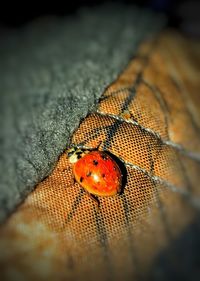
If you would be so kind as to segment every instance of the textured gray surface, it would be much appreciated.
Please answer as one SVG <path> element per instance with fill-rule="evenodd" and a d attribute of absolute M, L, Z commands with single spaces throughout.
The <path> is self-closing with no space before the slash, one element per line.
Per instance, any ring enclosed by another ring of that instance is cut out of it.
<path fill-rule="evenodd" d="M 0 55 L 0 121 L 1 125 L 0 148 L 0 222 L 6 217 L 34 187 L 41 180 L 49 174 L 59 156 L 66 147 L 70 136 L 79 123 L 95 105 L 106 86 L 113 81 L 126 65 L 130 57 L 135 54 L 139 43 L 159 30 L 163 24 L 163 19 L 147 11 L 121 6 L 103 6 L 95 9 L 82 11 L 76 16 L 62 19 L 52 18 L 40 20 L 22 29 L 6 33 L 1 40 Z"/>

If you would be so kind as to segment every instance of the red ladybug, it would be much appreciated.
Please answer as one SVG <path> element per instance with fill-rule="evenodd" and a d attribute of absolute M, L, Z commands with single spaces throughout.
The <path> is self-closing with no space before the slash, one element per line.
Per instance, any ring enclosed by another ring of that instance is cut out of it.
<path fill-rule="evenodd" d="M 106 196 L 111 196 L 115 195 L 121 191 L 122 175 L 120 168 L 116 162 L 108 153 L 97 150 L 92 151 L 84 150 L 75 147 L 71 149 L 67 153 L 69 160 L 69 162 L 73 164 L 73 170 L 74 176 L 76 180 L 85 190 L 89 195 Z"/>

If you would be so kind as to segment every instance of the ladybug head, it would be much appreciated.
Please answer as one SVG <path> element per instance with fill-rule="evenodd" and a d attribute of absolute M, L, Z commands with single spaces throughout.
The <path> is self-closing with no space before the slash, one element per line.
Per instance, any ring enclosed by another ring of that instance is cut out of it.
<path fill-rule="evenodd" d="M 89 151 L 81 149 L 82 148 L 75 147 L 73 147 L 67 151 L 67 157 L 69 158 L 69 162 L 73 164 L 75 163 L 86 154 L 89 152 Z"/>

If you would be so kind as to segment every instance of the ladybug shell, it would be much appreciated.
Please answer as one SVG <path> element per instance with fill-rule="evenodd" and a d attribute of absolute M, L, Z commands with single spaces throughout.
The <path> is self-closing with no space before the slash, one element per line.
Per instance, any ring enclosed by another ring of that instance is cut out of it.
<path fill-rule="evenodd" d="M 103 196 L 112 196 L 120 192 L 121 186 L 121 180 L 122 176 L 121 171 L 117 164 L 107 153 L 98 151 L 92 151 L 85 155 L 81 158 L 74 164 L 73 169 L 74 175 L 76 180 L 85 190 L 94 195 Z"/>

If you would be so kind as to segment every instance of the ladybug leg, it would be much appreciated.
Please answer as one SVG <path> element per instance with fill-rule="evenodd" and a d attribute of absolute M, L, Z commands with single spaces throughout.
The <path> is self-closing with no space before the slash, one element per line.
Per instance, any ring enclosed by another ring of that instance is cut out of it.
<path fill-rule="evenodd" d="M 98 209 L 99 209 L 100 205 L 100 203 L 98 199 L 93 195 L 86 190 L 85 189 L 86 194 L 94 201 Z"/>
<path fill-rule="evenodd" d="M 63 168 L 63 169 L 58 168 L 59 171 L 63 173 L 67 172 L 71 169 L 68 167 L 67 168 Z"/>
<path fill-rule="evenodd" d="M 74 186 L 77 181 L 76 181 L 75 177 L 72 177 L 71 181 L 71 185 Z"/>
<path fill-rule="evenodd" d="M 100 141 L 97 147 L 96 146 L 96 150 L 99 150 L 99 148 L 101 145 L 103 141 Z"/>

